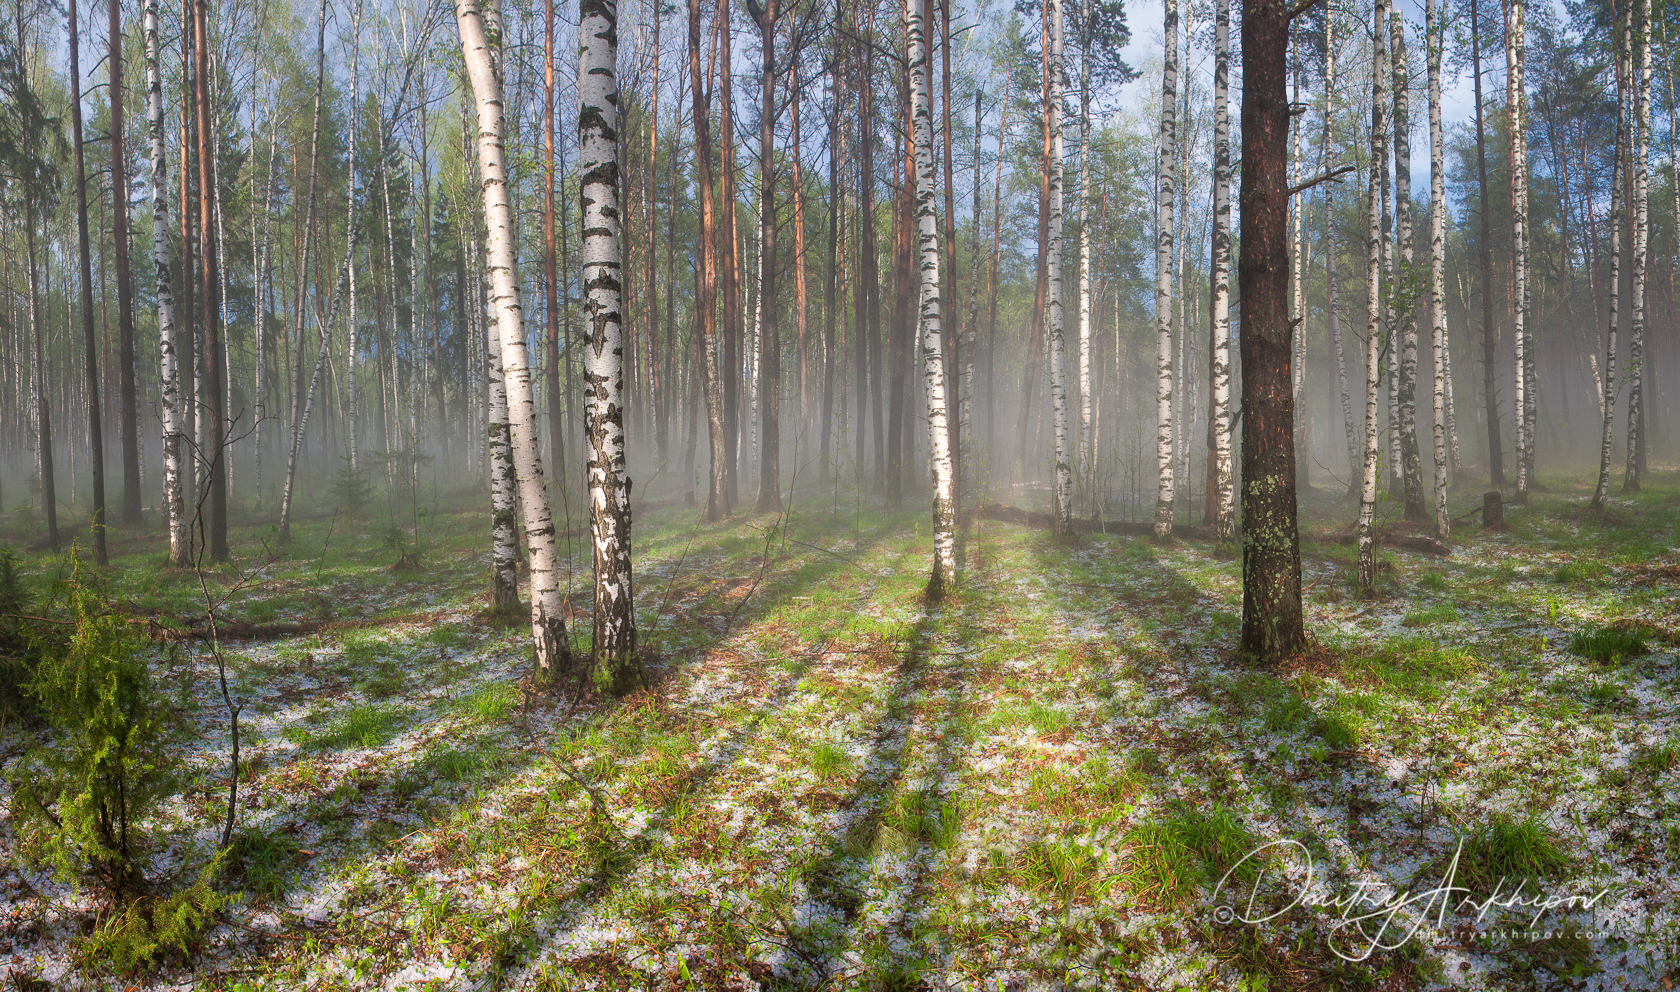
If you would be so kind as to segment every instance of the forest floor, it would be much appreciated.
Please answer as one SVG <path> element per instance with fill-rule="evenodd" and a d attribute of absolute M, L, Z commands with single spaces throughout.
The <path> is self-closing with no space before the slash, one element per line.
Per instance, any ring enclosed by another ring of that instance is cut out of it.
<path fill-rule="evenodd" d="M 1671 988 L 1680 983 L 1680 550 L 1680 473 L 1668 471 L 1600 515 L 1588 512 L 1589 479 L 1549 475 L 1531 507 L 1507 507 L 1507 534 L 1461 524 L 1449 558 L 1386 550 L 1376 599 L 1353 595 L 1352 505 L 1328 492 L 1304 498 L 1304 577 L 1315 652 L 1279 669 L 1252 668 L 1233 653 L 1241 612 L 1240 564 L 1232 547 L 1106 534 L 1070 538 L 986 519 L 965 528 L 961 594 L 935 608 L 920 598 L 931 555 L 925 506 L 892 511 L 849 490 L 798 490 L 788 512 L 706 524 L 678 504 L 637 507 L 637 607 L 648 687 L 625 698 L 531 693 L 528 630 L 484 618 L 485 517 L 478 494 L 437 497 L 405 518 L 310 514 L 286 557 L 268 561 L 269 522 L 248 518 L 233 530 L 238 565 L 209 573 L 224 622 L 328 626 L 225 643 L 242 734 L 238 829 L 216 885 L 230 898 L 191 956 L 121 977 L 85 951 L 101 901 L 8 853 L 0 862 L 0 975 L 13 987 L 296 989 L 1386 989 Z M 186 786 L 146 828 L 149 878 L 187 883 L 212 861 L 227 802 L 229 725 L 206 642 L 187 638 L 160 650 L 156 676 L 174 701 Z M 108 581 L 112 602 L 163 630 L 205 626 L 197 574 L 160 568 L 161 533 L 117 531 Z M 573 635 L 588 627 L 588 543 L 573 537 Z M 12 844 L 10 784 L 0 784 L 0 851 Z M 27 555 L 31 577 L 63 572 L 64 557 Z M 14 727 L 0 743 L 7 765 L 29 740 Z"/>

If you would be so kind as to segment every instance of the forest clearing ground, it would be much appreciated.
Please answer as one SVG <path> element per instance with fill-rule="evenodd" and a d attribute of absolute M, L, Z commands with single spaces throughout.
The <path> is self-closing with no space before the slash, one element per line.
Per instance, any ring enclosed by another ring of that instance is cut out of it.
<path fill-rule="evenodd" d="M 527 630 L 481 622 L 485 516 L 474 493 L 443 498 L 408 530 L 327 516 L 302 526 L 293 553 L 229 603 L 231 619 L 259 623 L 437 615 L 436 619 L 228 645 L 243 698 L 239 856 L 221 883 L 235 898 L 195 959 L 134 980 L 75 971 L 74 942 L 96 903 L 10 857 L 0 869 L 0 970 L 26 985 L 264 988 L 1210 988 L 1660 988 L 1680 981 L 1680 745 L 1675 736 L 1680 603 L 1680 476 L 1666 472 L 1600 517 L 1587 514 L 1588 480 L 1559 476 L 1497 536 L 1462 526 L 1448 559 L 1387 550 L 1377 600 L 1352 595 L 1353 548 L 1336 542 L 1349 506 L 1322 494 L 1303 501 L 1308 622 L 1321 650 L 1279 670 L 1251 669 L 1230 655 L 1241 619 L 1240 563 L 1211 545 L 1096 534 L 1070 539 L 985 520 L 967 530 L 963 587 L 945 606 L 923 604 L 930 540 L 920 501 L 898 513 L 854 493 L 798 492 L 788 518 L 740 516 L 714 527 L 672 504 L 637 511 L 638 615 L 652 686 L 623 700 L 537 700 L 527 693 Z M 153 828 L 152 877 L 188 874 L 209 861 L 226 799 L 227 724 L 210 664 L 191 641 L 160 670 L 185 725 L 189 784 Z M 1299 906 L 1255 924 L 1289 902 L 1312 868 L 1315 900 L 1423 892 L 1438 885 L 1463 837 L 1455 883 L 1477 899 L 1555 897 L 1603 895 L 1589 908 L 1553 906 L 1527 934 L 1535 908 L 1460 909 L 1419 902 L 1352 924 L 1373 907 Z M 159 546 L 132 542 L 116 557 L 110 595 L 127 610 L 177 626 L 204 613 L 192 574 L 154 570 Z M 587 625 L 588 542 L 572 540 L 573 625 Z M 1627 658 L 1595 648 L 1607 628 L 1641 631 L 1649 650 Z M 425 547 L 422 574 L 387 569 L 408 541 Z M 250 523 L 237 552 L 256 564 L 265 527 Z M 1278 840 L 1263 877 L 1245 854 Z M 0 837 L 9 837 L 10 786 L 0 785 Z M 57 558 L 31 556 L 33 574 L 63 567 Z"/>

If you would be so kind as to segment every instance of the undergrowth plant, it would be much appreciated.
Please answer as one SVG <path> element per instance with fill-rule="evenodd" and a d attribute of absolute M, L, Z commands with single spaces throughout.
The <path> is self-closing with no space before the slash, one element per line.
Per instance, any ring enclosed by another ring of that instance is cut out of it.
<path fill-rule="evenodd" d="M 173 762 L 168 756 L 169 725 L 166 703 L 153 686 L 148 655 L 123 619 L 102 612 L 103 603 L 75 559 L 70 591 L 73 630 L 63 650 L 43 653 L 25 689 L 47 724 L 49 744 L 32 748 L 12 772 L 13 810 L 25 854 L 52 862 L 61 878 L 74 880 L 88 869 L 112 892 L 128 890 L 138 879 L 139 824 L 175 789 Z"/>

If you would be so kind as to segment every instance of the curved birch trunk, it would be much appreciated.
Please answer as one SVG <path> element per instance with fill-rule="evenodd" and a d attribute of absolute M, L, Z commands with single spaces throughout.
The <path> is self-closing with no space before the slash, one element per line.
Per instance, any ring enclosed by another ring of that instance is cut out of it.
<path fill-rule="evenodd" d="M 1156 289 L 1157 384 L 1156 393 L 1158 495 L 1154 523 L 1154 533 L 1157 538 L 1171 537 L 1174 511 L 1172 337 L 1172 292 L 1173 224 L 1175 191 L 1178 0 L 1164 0 L 1164 36 L 1167 40 L 1163 66 L 1157 176 Z"/>
<path fill-rule="evenodd" d="M 1640 491 L 1645 458 L 1645 443 L 1643 419 L 1643 365 L 1648 267 L 1649 217 L 1648 203 L 1650 142 L 1650 89 L 1652 70 L 1649 39 L 1651 0 L 1640 0 L 1638 7 L 1640 24 L 1636 32 L 1638 71 L 1635 81 L 1636 145 L 1634 168 L 1633 242 L 1630 350 L 1627 372 L 1629 395 L 1627 411 L 1627 462 L 1624 480 L 1624 492 Z"/>
<path fill-rule="evenodd" d="M 562 613 L 563 601 L 559 586 L 559 557 L 542 466 L 514 252 L 512 207 L 509 198 L 502 130 L 502 80 L 493 59 L 493 49 L 501 39 L 488 37 L 478 0 L 457 0 L 457 24 L 478 114 L 478 156 L 487 231 L 486 246 L 509 408 L 509 425 L 529 558 L 533 645 L 539 670 L 552 677 L 568 665 L 570 658 Z"/>
<path fill-rule="evenodd" d="M 1385 110 L 1384 77 L 1387 70 L 1385 37 L 1382 29 L 1386 21 L 1388 3 L 1378 0 L 1374 18 L 1373 53 L 1372 113 L 1370 139 L 1371 168 L 1367 196 L 1367 317 L 1364 446 L 1358 520 L 1358 587 L 1367 595 L 1374 589 L 1375 573 L 1373 520 L 1376 497 L 1379 453 L 1378 422 L 1378 395 L 1381 385 L 1381 349 L 1384 318 L 1382 294 L 1382 169 L 1377 165 L 1386 155 L 1387 120 Z"/>
<path fill-rule="evenodd" d="M 930 65 L 921 0 L 905 0 L 907 56 L 911 75 L 917 230 L 919 252 L 921 361 L 927 410 L 929 438 L 929 462 L 933 485 L 933 566 L 926 592 L 928 599 L 937 601 L 955 590 L 956 572 L 954 502 L 954 476 L 950 446 L 941 321 L 940 248 L 935 210 Z"/>
<path fill-rule="evenodd" d="M 1063 139 L 1060 108 L 1063 101 L 1064 15 L 1061 0 L 1045 0 L 1049 6 L 1050 24 L 1049 96 L 1046 111 L 1050 143 L 1050 171 L 1047 270 L 1050 383 L 1053 416 L 1054 478 L 1053 501 L 1055 534 L 1071 533 L 1072 475 L 1069 445 L 1069 407 L 1066 382 L 1064 281 L 1063 273 L 1064 194 Z"/>
<path fill-rule="evenodd" d="M 1447 510 L 1447 462 L 1445 389 L 1446 371 L 1445 228 L 1446 213 L 1445 200 L 1444 136 L 1441 103 L 1441 61 L 1444 46 L 1436 0 L 1426 0 L 1425 30 L 1428 83 L 1431 171 L 1430 236 L 1430 289 L 1431 351 L 1433 360 L 1432 425 L 1434 473 L 1434 506 L 1437 538 L 1444 542 L 1450 537 L 1450 520 Z"/>
<path fill-rule="evenodd" d="M 167 186 L 163 128 L 163 102 L 159 64 L 159 0 L 147 0 L 144 12 L 144 24 L 153 219 L 152 250 L 156 291 L 160 355 L 162 436 L 164 463 L 164 499 L 169 537 L 169 564 L 184 567 L 190 563 L 190 544 L 182 481 L 182 438 L 177 416 L 180 408 L 179 375 L 175 345 L 176 337 L 170 257 Z"/>
<path fill-rule="evenodd" d="M 632 586 L 630 480 L 627 472 L 623 412 L 625 402 L 620 233 L 620 174 L 618 164 L 617 0 L 580 0 L 579 117 L 579 167 L 582 210 L 581 275 L 585 298 L 584 357 L 587 462 L 594 568 L 593 663 L 605 667 L 615 692 L 627 692 L 639 678 Z"/>
<path fill-rule="evenodd" d="M 1212 337 L 1211 382 L 1213 408 L 1215 501 L 1217 506 L 1215 527 L 1218 538 L 1225 541 L 1236 537 L 1235 489 L 1233 485 L 1230 342 L 1231 206 L 1230 200 L 1231 162 L 1229 106 L 1230 31 L 1230 0 L 1217 0 L 1215 16 L 1213 229 L 1211 269 L 1211 333 Z"/>

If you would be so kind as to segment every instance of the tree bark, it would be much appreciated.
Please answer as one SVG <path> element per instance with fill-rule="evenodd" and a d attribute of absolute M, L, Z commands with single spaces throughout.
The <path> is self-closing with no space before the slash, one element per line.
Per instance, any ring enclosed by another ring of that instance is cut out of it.
<path fill-rule="evenodd" d="M 92 532 L 97 565 L 108 565 L 106 537 L 103 428 L 100 399 L 101 389 L 97 362 L 98 342 L 94 327 L 92 274 L 87 212 L 86 178 L 80 86 L 78 17 L 76 0 L 69 0 L 67 7 L 70 94 L 77 205 L 78 254 L 80 273 L 80 306 L 84 345 L 87 388 L 89 459 L 93 503 Z"/>
<path fill-rule="evenodd" d="M 948 425 L 941 317 L 940 245 L 935 207 L 931 101 L 923 0 L 905 0 L 905 16 L 908 64 L 912 79 L 917 231 L 920 279 L 920 354 L 928 414 L 929 456 L 933 486 L 933 568 L 925 593 L 935 602 L 954 590 L 956 579 L 954 481 Z M 1048 0 L 1059 9 L 1060 0 Z"/>
<path fill-rule="evenodd" d="M 1230 38 L 1230 0 L 1216 0 L 1215 15 L 1213 231 L 1211 266 L 1211 358 L 1210 365 L 1214 445 L 1211 501 L 1215 506 L 1215 531 L 1221 541 L 1237 537 L 1235 497 L 1232 460 L 1232 438 L 1230 340 L 1231 209 L 1230 198 L 1231 171 L 1229 101 Z"/>
<path fill-rule="evenodd" d="M 1153 531 L 1158 539 L 1171 536 L 1174 510 L 1173 443 L 1172 293 L 1173 223 L 1175 199 L 1176 107 L 1179 11 L 1177 0 L 1164 0 L 1164 37 L 1168 40 L 1164 60 L 1159 135 L 1158 195 L 1156 245 L 1156 450 L 1158 490 Z M 1250 31 L 1247 23 L 1249 12 L 1269 24 L 1267 28 L 1256 27 L 1257 37 L 1268 39 L 1270 18 L 1284 18 L 1281 10 L 1263 14 L 1275 5 L 1275 0 L 1245 0 L 1245 70 L 1250 61 L 1246 46 Z M 1245 86 L 1243 106 L 1245 154 L 1248 144 L 1247 119 L 1251 112 L 1259 114 L 1258 100 L 1251 100 Z M 1287 19 L 1283 19 L 1283 46 L 1273 53 L 1279 62 L 1279 73 L 1286 66 Z M 1245 511 L 1248 503 L 1247 493 L 1249 430 L 1245 430 Z M 1286 155 L 1287 118 L 1278 152 Z M 1245 203 L 1249 195 L 1249 180 L 1245 172 L 1243 187 Z M 1248 344 L 1243 343 L 1245 369 Z M 1278 75 L 1278 85 L 1282 86 L 1283 75 Z M 1245 403 L 1248 386 L 1245 374 Z"/>
<path fill-rule="evenodd" d="M 604 670 L 616 693 L 628 692 L 639 679 L 631 565 L 631 484 L 626 465 L 624 357 L 620 242 L 619 93 L 617 74 L 617 0 L 580 0 L 579 119 L 579 166 L 582 212 L 581 278 L 585 296 L 586 337 L 584 342 L 586 434 L 594 569 L 593 660 L 597 673 Z"/>
<path fill-rule="evenodd" d="M 1487 172 L 1484 101 L 1481 78 L 1479 0 L 1471 0 L 1473 86 L 1476 105 L 1475 122 L 1480 224 L 1480 266 L 1482 278 L 1483 344 L 1483 389 L 1487 427 L 1488 465 L 1490 484 L 1499 488 L 1505 484 L 1495 373 L 1497 358 L 1498 327 L 1494 319 L 1493 288 L 1494 274 L 1491 245 L 1491 200 Z"/>
<path fill-rule="evenodd" d="M 227 433 L 224 403 L 225 344 L 222 327 L 220 265 L 216 209 L 216 185 L 212 138 L 216 125 L 210 109 L 210 77 L 205 0 L 193 0 L 196 121 L 199 182 L 199 240 L 201 259 L 198 270 L 202 280 L 200 315 L 203 322 L 203 386 L 200 434 L 208 450 L 200 450 L 200 459 L 206 461 L 209 491 L 208 549 L 212 558 L 223 561 L 229 557 L 227 509 Z"/>
<path fill-rule="evenodd" d="M 1386 153 L 1387 125 L 1384 86 L 1386 68 L 1386 48 L 1383 27 L 1386 23 L 1388 7 L 1386 0 L 1377 0 L 1374 16 L 1372 106 L 1370 141 L 1371 167 L 1367 197 L 1367 318 L 1364 450 L 1358 521 L 1358 587 L 1364 595 L 1371 595 L 1375 581 L 1375 537 L 1373 524 L 1376 495 L 1379 449 L 1377 414 L 1378 393 L 1380 388 L 1383 315 L 1382 284 L 1381 169 L 1376 165 Z"/>
<path fill-rule="evenodd" d="M 116 0 L 108 0 L 108 51 L 111 159 L 111 179 L 113 194 L 113 234 L 119 317 L 119 417 L 123 474 L 123 491 L 120 518 L 125 523 L 139 523 L 142 515 L 142 493 L 136 372 L 136 349 L 133 307 L 133 290 L 129 252 L 129 186 L 124 142 L 125 136 L 121 4 Z"/>
<path fill-rule="evenodd" d="M 1241 643 L 1243 652 L 1257 661 L 1271 662 L 1300 653 L 1307 645 L 1303 624 L 1293 445 L 1292 336 L 1289 306 L 1287 158 L 1291 115 L 1286 83 L 1290 16 L 1281 0 L 1246 0 L 1242 20 L 1243 95 L 1242 102 L 1242 172 L 1240 211 L 1243 226 L 1238 265 L 1239 289 L 1242 301 L 1240 339 L 1243 419 L 1242 457 L 1244 610 Z"/>
<path fill-rule="evenodd" d="M 1513 337 L 1515 344 L 1515 393 L 1517 481 L 1517 502 L 1526 502 L 1532 484 L 1533 408 L 1532 383 L 1533 345 L 1529 323 L 1529 293 L 1527 159 L 1524 72 L 1524 0 L 1510 0 L 1507 7 L 1506 53 L 1507 59 L 1507 126 L 1509 142 L 1513 252 Z"/>
<path fill-rule="evenodd" d="M 1627 411 L 1627 459 L 1623 492 L 1639 492 L 1645 467 L 1644 383 L 1645 334 L 1647 321 L 1649 216 L 1648 202 L 1650 143 L 1650 87 L 1652 71 L 1649 37 L 1651 22 L 1651 0 L 1640 0 L 1638 7 L 1639 24 L 1635 33 L 1638 69 L 1635 81 L 1635 138 L 1632 285 L 1632 308 L 1627 375 L 1629 391 Z"/>
<path fill-rule="evenodd" d="M 1046 124 L 1050 138 L 1050 177 L 1048 259 L 1047 264 L 1049 336 L 1050 384 L 1053 424 L 1054 464 L 1053 493 L 1054 531 L 1058 534 L 1070 534 L 1072 515 L 1072 473 L 1069 428 L 1069 406 L 1066 381 L 1064 283 L 1063 274 L 1064 178 L 1061 109 L 1063 98 L 1064 15 L 1061 0 L 1045 0 L 1051 20 L 1048 99 L 1045 106 Z"/>
<path fill-rule="evenodd" d="M 762 58 L 762 78 L 760 126 L 760 165 L 761 169 L 759 259 L 761 278 L 758 301 L 761 317 L 759 327 L 758 409 L 761 433 L 759 465 L 760 471 L 757 513 L 777 512 L 781 509 L 779 419 L 781 383 L 780 339 L 776 303 L 777 252 L 776 181 L 774 131 L 777 114 L 775 49 L 778 0 L 766 0 L 767 6 L 761 10 L 750 0 L 748 5 L 760 30 Z"/>
<path fill-rule="evenodd" d="M 551 677 L 569 665 L 570 657 L 562 613 L 563 599 L 559 585 L 559 557 L 542 466 L 526 342 L 521 316 L 520 290 L 513 242 L 513 222 L 502 137 L 503 84 L 492 53 L 501 38 L 488 36 L 478 0 L 457 0 L 457 23 L 478 114 L 478 156 L 487 229 L 486 256 L 491 276 L 509 405 L 509 423 L 529 557 L 533 641 L 538 668 Z"/>
<path fill-rule="evenodd" d="M 168 195 L 163 125 L 163 102 L 159 61 L 159 0 L 146 0 L 143 17 L 146 57 L 148 122 L 150 131 L 151 189 L 153 212 L 152 253 L 156 298 L 160 364 L 160 404 L 164 466 L 164 513 L 169 535 L 169 564 L 180 567 L 188 564 L 190 552 L 182 482 L 182 436 L 178 419 L 180 403 L 169 236 Z"/>
<path fill-rule="evenodd" d="M 1410 76 L 1405 41 L 1405 21 L 1397 9 L 1390 13 L 1394 113 L 1395 191 L 1397 242 L 1401 271 L 1407 273 L 1407 285 L 1414 258 L 1409 105 Z M 1407 519 L 1421 521 L 1430 519 L 1424 501 L 1416 423 L 1416 398 L 1418 339 L 1415 302 L 1406 299 L 1404 312 L 1397 315 L 1400 322 L 1399 361 L 1399 432 L 1405 512 Z"/>
<path fill-rule="evenodd" d="M 700 52 L 701 30 L 700 0 L 688 0 L 688 43 L 693 125 L 695 132 L 699 233 L 698 286 L 695 323 L 701 354 L 699 363 L 707 417 L 710 459 L 707 515 L 710 522 L 718 522 L 731 513 L 726 471 L 728 459 L 719 364 L 719 345 L 716 326 L 717 265 L 716 233 L 710 128 L 710 90 L 703 83 Z"/>
<path fill-rule="evenodd" d="M 1432 426 L 1436 537 L 1443 542 L 1449 540 L 1451 523 L 1447 510 L 1446 373 L 1445 225 L 1446 221 L 1445 191 L 1444 134 L 1441 101 L 1441 64 L 1444 48 L 1443 26 L 1437 10 L 1437 0 L 1427 0 L 1425 13 L 1426 59 L 1428 67 L 1428 87 L 1431 169 L 1430 249 L 1430 293 L 1431 351 L 1433 359 Z"/>

